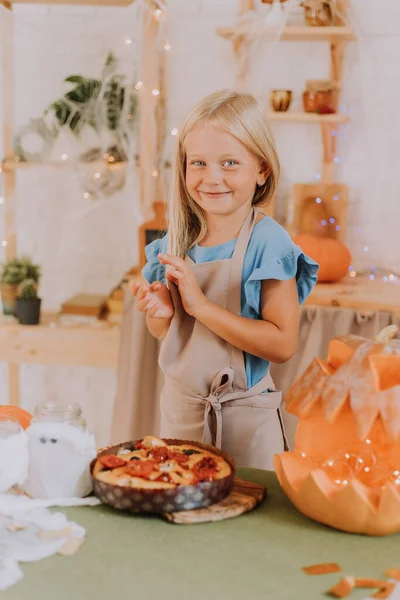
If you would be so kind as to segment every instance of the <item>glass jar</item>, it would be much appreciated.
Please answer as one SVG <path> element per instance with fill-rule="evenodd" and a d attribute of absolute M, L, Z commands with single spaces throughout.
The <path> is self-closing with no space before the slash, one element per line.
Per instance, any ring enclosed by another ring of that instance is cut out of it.
<path fill-rule="evenodd" d="M 330 0 L 304 0 L 302 4 L 304 8 L 305 21 L 308 26 L 319 27 L 325 26 L 329 26 L 333 24 L 333 17 Z"/>
<path fill-rule="evenodd" d="M 308 80 L 306 83 L 305 89 L 303 93 L 303 104 L 305 112 L 310 113 L 317 113 L 326 114 L 335 112 L 334 104 L 335 98 L 335 86 L 331 80 Z"/>
<path fill-rule="evenodd" d="M 91 492 L 92 487 L 90 469 L 90 463 L 96 455 L 96 445 L 94 436 L 88 432 L 85 420 L 82 415 L 82 409 L 78 404 L 70 403 L 44 402 L 36 406 L 31 423 L 27 430 L 30 458 L 28 476 L 24 484 L 24 491 L 33 498 L 60 498 L 83 497 Z"/>
<path fill-rule="evenodd" d="M 333 104 L 333 91 L 322 90 L 313 92 L 307 90 L 303 92 L 303 103 L 304 111 L 308 113 L 334 113 Z"/>
<path fill-rule="evenodd" d="M 31 424 L 38 423 L 65 423 L 83 430 L 86 430 L 87 424 L 82 415 L 82 409 L 78 404 L 72 403 L 65 404 L 53 402 L 45 402 L 37 405 L 35 409 Z"/>

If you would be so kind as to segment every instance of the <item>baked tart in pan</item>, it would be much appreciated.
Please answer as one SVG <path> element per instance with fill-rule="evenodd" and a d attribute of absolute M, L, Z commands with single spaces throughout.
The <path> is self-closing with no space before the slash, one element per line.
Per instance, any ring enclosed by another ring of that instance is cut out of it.
<path fill-rule="evenodd" d="M 119 444 L 101 451 L 91 465 L 91 470 L 94 494 L 103 502 L 119 509 L 137 512 L 170 512 L 203 508 L 220 501 L 230 493 L 235 472 L 235 461 L 219 449 L 197 442 L 172 439 L 161 439 L 154 436 L 147 436 L 140 440 Z"/>

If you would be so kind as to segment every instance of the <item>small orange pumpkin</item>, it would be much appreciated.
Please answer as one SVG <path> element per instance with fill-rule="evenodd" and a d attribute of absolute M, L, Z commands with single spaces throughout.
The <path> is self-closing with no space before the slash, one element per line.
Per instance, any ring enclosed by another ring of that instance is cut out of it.
<path fill-rule="evenodd" d="M 0 419 L 2 416 L 6 417 L 10 417 L 16 419 L 20 424 L 23 429 L 27 429 L 29 427 L 32 417 L 32 415 L 23 409 L 19 407 L 8 405 L 0 405 Z"/>
<path fill-rule="evenodd" d="M 300 234 L 293 237 L 293 241 L 300 246 L 303 252 L 317 262 L 320 266 L 318 277 L 318 282 L 335 282 L 340 280 L 347 274 L 352 261 L 350 252 L 345 244 L 331 237 L 321 237 L 309 234 Z"/>
<path fill-rule="evenodd" d="M 294 505 L 308 517 L 344 531 L 374 535 L 383 535 L 400 531 L 400 340 L 385 340 L 384 336 L 374 342 L 351 334 L 331 340 L 326 362 L 316 357 L 303 375 L 292 385 L 286 397 L 287 410 L 299 417 L 294 451 L 275 456 L 275 467 L 280 484 Z"/>

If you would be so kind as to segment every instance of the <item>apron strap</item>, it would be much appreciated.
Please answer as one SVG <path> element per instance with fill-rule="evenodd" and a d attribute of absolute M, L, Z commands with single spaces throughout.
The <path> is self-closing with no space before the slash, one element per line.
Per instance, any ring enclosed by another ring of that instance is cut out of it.
<path fill-rule="evenodd" d="M 230 263 L 229 283 L 230 289 L 228 304 L 228 310 L 237 315 L 241 315 L 241 290 L 243 265 L 244 259 L 253 228 L 257 218 L 258 212 L 254 207 L 252 207 L 241 228 Z"/>
<path fill-rule="evenodd" d="M 242 277 L 243 265 L 246 252 L 253 228 L 257 219 L 258 211 L 255 207 L 252 207 L 240 231 L 230 263 L 229 284 L 229 298 L 227 308 L 234 314 L 241 315 Z M 235 372 L 234 388 L 238 390 L 246 390 L 247 386 L 244 354 L 242 350 L 230 344 L 229 347 L 229 353 L 230 365 Z"/>

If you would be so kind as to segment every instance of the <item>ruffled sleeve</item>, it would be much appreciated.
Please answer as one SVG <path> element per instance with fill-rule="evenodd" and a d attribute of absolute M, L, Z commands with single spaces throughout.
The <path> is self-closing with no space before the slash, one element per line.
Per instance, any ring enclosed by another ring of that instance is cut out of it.
<path fill-rule="evenodd" d="M 153 283 L 155 281 L 160 281 L 165 283 L 165 266 L 160 263 L 158 259 L 158 253 L 166 253 L 167 243 L 167 236 L 153 241 L 145 247 L 145 252 L 147 260 L 148 261 L 142 270 L 142 274 L 149 284 Z"/>
<path fill-rule="evenodd" d="M 300 247 L 290 241 L 291 249 L 283 256 L 276 258 L 265 257 L 264 261 L 261 257 L 260 264 L 255 266 L 245 284 L 246 301 L 259 315 L 261 311 L 260 305 L 261 285 L 261 281 L 270 279 L 281 280 L 289 280 L 296 277 L 299 304 L 303 303 L 313 289 L 317 281 L 317 274 L 319 266 L 315 261 L 303 253 Z"/>

